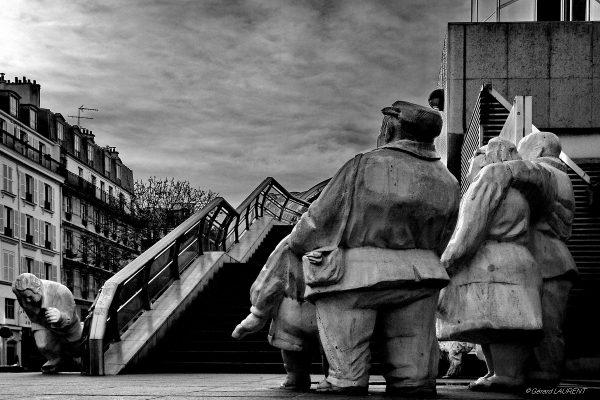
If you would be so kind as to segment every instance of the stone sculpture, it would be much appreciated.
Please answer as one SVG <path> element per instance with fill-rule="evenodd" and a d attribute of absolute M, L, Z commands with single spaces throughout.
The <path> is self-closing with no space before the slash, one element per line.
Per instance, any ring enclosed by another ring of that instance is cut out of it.
<path fill-rule="evenodd" d="M 463 355 L 467 354 L 476 349 L 476 345 L 472 343 L 455 341 L 440 341 L 439 344 L 441 359 L 447 359 L 449 365 L 447 371 L 442 377 L 442 379 L 455 378 L 459 377 L 462 371 Z"/>
<path fill-rule="evenodd" d="M 521 159 L 513 143 L 500 138 L 493 138 L 487 145 L 476 152 L 471 164 L 470 176 L 475 178 L 461 201 L 459 220 L 451 240 L 442 256 L 442 260 L 451 278 L 450 284 L 443 290 L 438 307 L 438 333 L 440 339 L 466 341 L 481 344 L 488 368 L 488 374 L 469 385 L 472 390 L 493 391 L 508 391 L 521 387 L 525 381 L 525 364 L 532 347 L 542 335 L 542 314 L 540 293 L 542 281 L 536 262 L 528 247 L 530 228 L 530 205 L 523 192 L 510 185 L 510 180 L 497 178 L 505 176 L 506 161 Z M 487 168 L 486 165 L 499 165 L 498 169 Z"/>
<path fill-rule="evenodd" d="M 31 273 L 23 273 L 16 278 L 12 286 L 14 292 L 20 305 L 24 310 L 32 323 L 32 329 L 37 347 L 44 357 L 48 360 L 42 367 L 42 372 L 48 374 L 58 373 L 61 367 L 73 362 L 79 363 L 82 328 L 79 318 L 76 313 L 74 297 L 67 287 L 57 282 L 40 279 Z"/>
<path fill-rule="evenodd" d="M 251 288 L 250 297 L 252 306 L 250 314 L 237 326 L 232 334 L 234 338 L 240 339 L 263 328 L 268 321 L 272 320 L 268 336 L 270 344 L 281 349 L 284 364 L 287 374 L 286 378 L 281 387 L 285 389 L 302 391 L 310 389 L 311 383 L 310 375 L 311 351 L 312 346 L 318 345 L 318 336 L 315 315 L 314 304 L 304 301 L 304 293 L 305 287 L 300 257 L 291 252 L 288 243 L 289 236 L 283 239 L 272 252 Z"/>
<path fill-rule="evenodd" d="M 575 209 L 575 201 L 571 182 L 566 172 L 566 165 L 558 158 L 561 152 L 561 145 L 557 136 L 549 132 L 536 132 L 524 137 L 519 143 L 518 149 L 524 160 L 520 161 L 511 161 L 498 165 L 489 166 L 481 180 L 491 182 L 502 193 L 510 187 L 517 187 L 529 197 L 533 206 L 529 247 L 540 269 L 543 280 L 542 301 L 543 338 L 534 349 L 532 360 L 528 367 L 528 380 L 552 386 L 558 383 L 564 361 L 564 340 L 562 334 L 562 328 L 565 317 L 568 295 L 577 272 L 574 260 L 565 243 L 570 236 Z"/>
<path fill-rule="evenodd" d="M 398 100 L 393 106 L 382 109 L 384 117 L 377 149 L 357 156 L 348 162 L 338 171 L 318 198 L 301 218 L 288 238 L 289 249 L 303 257 L 303 268 L 306 285 L 305 297 L 315 303 L 319 336 L 329 363 L 327 379 L 319 384 L 317 391 L 345 394 L 365 394 L 368 390 L 368 375 L 370 356 L 369 341 L 373 334 L 376 318 L 382 324 L 378 335 L 384 347 L 382 357 L 388 367 L 385 376 L 387 394 L 434 394 L 439 351 L 435 334 L 435 310 L 440 288 L 447 284 L 448 277 L 441 265 L 439 257 L 446 245 L 456 222 L 459 195 L 457 182 L 441 162 L 432 141 L 440 132 L 442 122 L 438 111 Z"/>

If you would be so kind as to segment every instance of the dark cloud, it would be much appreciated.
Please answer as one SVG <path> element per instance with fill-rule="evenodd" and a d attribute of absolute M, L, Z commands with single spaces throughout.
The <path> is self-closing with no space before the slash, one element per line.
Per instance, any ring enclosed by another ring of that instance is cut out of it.
<path fill-rule="evenodd" d="M 42 84 L 42 106 L 72 116 L 81 104 L 101 110 L 83 125 L 93 130 L 99 144 L 117 146 L 122 159 L 132 168 L 138 180 L 152 175 L 177 177 L 219 192 L 236 205 L 266 176 L 274 176 L 291 190 L 302 190 L 333 174 L 352 154 L 373 148 L 381 120 L 380 109 L 400 98 L 424 104 L 428 93 L 436 84 L 446 22 L 468 18 L 468 1 L 458 0 L 439 2 L 410 1 L 290 0 L 283 1 L 107 0 L 100 3 L 78 0 L 39 0 L 35 7 L 18 6 L 8 14 L 8 24 L 2 24 L 16 43 L 4 51 L 7 76 L 26 75 Z"/>

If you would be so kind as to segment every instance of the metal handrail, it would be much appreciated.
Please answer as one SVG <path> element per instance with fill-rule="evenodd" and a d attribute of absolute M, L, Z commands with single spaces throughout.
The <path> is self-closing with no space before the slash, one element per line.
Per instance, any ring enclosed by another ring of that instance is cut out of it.
<path fill-rule="evenodd" d="M 310 204 L 290 194 L 275 178 L 270 177 L 264 180 L 235 210 L 227 201 L 220 197 L 213 200 L 201 210 L 197 212 L 113 276 L 104 284 L 90 310 L 84 326 L 83 373 L 90 375 L 104 375 L 103 354 L 111 343 L 120 340 L 121 334 L 145 311 L 151 309 L 151 304 L 169 287 L 194 260 L 206 251 L 228 251 L 250 227 L 254 221 L 263 216 L 265 212 L 279 220 L 293 224 Z"/>

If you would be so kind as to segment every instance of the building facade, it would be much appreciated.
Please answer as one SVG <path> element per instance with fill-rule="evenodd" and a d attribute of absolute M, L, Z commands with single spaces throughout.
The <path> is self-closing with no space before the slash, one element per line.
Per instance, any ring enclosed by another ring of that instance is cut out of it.
<path fill-rule="evenodd" d="M 30 272 L 41 278 L 57 281 L 66 285 L 74 294 L 79 315 L 83 320 L 99 289 L 107 279 L 139 254 L 140 244 L 134 228 L 135 219 L 132 212 L 133 172 L 122 163 L 115 148 L 97 146 L 92 132 L 66 122 L 62 115 L 40 107 L 40 85 L 23 77 L 10 81 L 0 74 L 0 165 L 2 176 L 0 191 L 0 330 L 0 365 L 34 365 L 39 359 L 30 328 L 31 323 L 19 306 L 11 289 L 14 278 L 22 272 Z"/>
<path fill-rule="evenodd" d="M 2 76 L 0 80 L 0 167 L 2 171 L 2 184 L 0 192 L 0 253 L 1 257 L 0 292 L 0 325 L 11 330 L 13 335 L 2 339 L 0 351 L 0 364 L 5 365 L 19 364 L 22 360 L 22 342 L 31 341 L 30 322 L 21 310 L 11 289 L 14 278 L 21 272 L 31 272 L 42 278 L 58 281 L 60 275 L 61 255 L 60 217 L 61 213 L 60 201 L 62 184 L 65 178 L 61 175 L 60 149 L 57 143 L 40 131 L 39 85 L 24 78 L 7 83 Z"/>

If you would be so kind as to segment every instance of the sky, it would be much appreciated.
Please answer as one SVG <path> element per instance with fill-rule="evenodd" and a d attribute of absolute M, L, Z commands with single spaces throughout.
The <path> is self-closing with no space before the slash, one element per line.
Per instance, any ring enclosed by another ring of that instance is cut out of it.
<path fill-rule="evenodd" d="M 354 154 L 374 149 L 382 118 L 380 109 L 400 99 L 426 105 L 428 95 L 437 85 L 443 42 L 448 22 L 468 21 L 470 0 L 126 0 L 10 0 L 0 15 L 1 70 L 9 80 L 24 76 L 41 84 L 41 107 L 66 115 L 76 115 L 79 105 L 100 110 L 81 114 L 94 119 L 82 121 L 80 125 L 93 131 L 100 146 L 116 146 L 122 161 L 133 170 L 135 180 L 145 180 L 151 176 L 188 180 L 194 186 L 216 191 L 236 207 L 265 177 L 272 176 L 290 191 L 302 191 L 333 175 Z M 67 118 L 69 123 L 76 124 L 76 119 Z"/>

